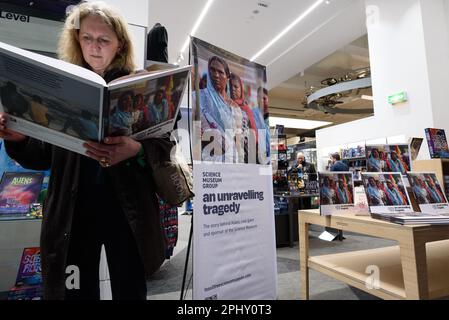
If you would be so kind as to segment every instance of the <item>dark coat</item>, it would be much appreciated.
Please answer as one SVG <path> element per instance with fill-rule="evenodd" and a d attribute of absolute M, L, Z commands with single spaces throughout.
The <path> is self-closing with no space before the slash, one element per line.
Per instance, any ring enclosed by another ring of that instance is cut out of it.
<path fill-rule="evenodd" d="M 316 170 L 313 164 L 305 161 L 303 161 L 302 166 L 302 168 L 299 168 L 297 163 L 288 171 L 288 175 L 292 174 L 293 173 L 298 173 L 300 170 L 304 175 L 304 173 L 308 174 L 308 180 L 317 180 L 317 177 Z"/>
<path fill-rule="evenodd" d="M 17 161 L 25 168 L 42 171 L 51 169 L 48 191 L 43 210 L 43 219 L 40 238 L 42 271 L 45 299 L 65 299 L 66 262 L 71 228 L 79 190 L 81 155 L 40 141 L 30 137 L 26 142 L 22 143 L 5 142 L 5 147 L 9 156 Z M 147 275 L 151 274 L 159 268 L 165 258 L 165 248 L 163 232 L 159 212 L 159 208 L 150 166 L 142 167 L 134 157 L 111 167 L 104 169 L 109 177 L 114 191 L 111 197 L 116 197 L 128 221 L 136 241 Z M 147 164 L 168 161 L 173 143 L 166 139 L 148 139 L 141 142 L 144 148 Z"/>

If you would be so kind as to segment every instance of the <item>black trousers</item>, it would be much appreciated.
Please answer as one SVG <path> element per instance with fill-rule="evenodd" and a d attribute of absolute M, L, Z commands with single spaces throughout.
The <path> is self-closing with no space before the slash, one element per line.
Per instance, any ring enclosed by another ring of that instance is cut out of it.
<path fill-rule="evenodd" d="M 79 289 L 66 289 L 66 300 L 100 300 L 99 279 L 99 269 L 101 246 L 104 245 L 107 257 L 113 300 L 146 300 L 146 278 L 143 263 L 139 254 L 135 239 L 125 216 L 117 202 L 111 201 L 111 194 L 109 194 L 109 201 L 101 201 L 103 205 L 98 205 L 98 199 L 106 199 L 97 193 L 96 202 L 86 201 L 76 210 L 73 222 L 67 261 L 67 266 L 72 265 L 79 267 L 80 282 Z"/>

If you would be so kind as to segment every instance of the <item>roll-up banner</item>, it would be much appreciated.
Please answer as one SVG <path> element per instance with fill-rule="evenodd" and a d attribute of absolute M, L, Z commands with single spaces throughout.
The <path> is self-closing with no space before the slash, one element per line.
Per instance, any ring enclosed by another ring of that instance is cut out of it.
<path fill-rule="evenodd" d="M 208 299 L 276 299 L 276 275 L 277 275 L 273 204 L 272 171 L 270 163 L 270 138 L 268 122 L 268 94 L 265 88 L 266 80 L 266 71 L 265 67 L 226 51 L 196 38 L 191 39 L 191 49 L 194 66 L 192 92 L 194 127 L 194 188 L 195 194 L 193 220 L 193 298 L 197 300 Z"/>

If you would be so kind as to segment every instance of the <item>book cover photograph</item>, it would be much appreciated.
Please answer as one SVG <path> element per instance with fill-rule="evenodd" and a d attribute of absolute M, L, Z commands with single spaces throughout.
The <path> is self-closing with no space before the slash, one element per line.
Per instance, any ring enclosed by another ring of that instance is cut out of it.
<path fill-rule="evenodd" d="M 320 202 L 320 211 L 321 215 L 329 215 L 337 213 L 341 213 L 349 210 L 354 207 L 354 195 L 353 176 L 351 172 L 319 172 Z"/>
<path fill-rule="evenodd" d="M 28 51 L 0 42 L 0 112 L 5 112 L 10 116 L 9 127 L 21 133 L 84 155 L 86 150 L 81 145 L 87 140 L 100 141 L 108 135 L 125 134 L 137 139 L 162 135 L 173 129 L 190 72 L 190 66 L 151 72 L 143 71 L 117 79 L 108 84 L 96 73 L 76 65 Z"/>
<path fill-rule="evenodd" d="M 424 213 L 449 214 L 449 205 L 446 198 L 442 188 L 438 181 L 435 173 L 421 173 L 409 172 L 407 175 L 414 197 L 419 206 L 420 210 Z"/>
<path fill-rule="evenodd" d="M 0 182 L 0 216 L 5 215 L 25 215 L 29 212 L 30 206 L 37 201 L 41 189 L 44 176 L 44 173 L 34 172 L 4 172 Z"/>
<path fill-rule="evenodd" d="M 426 128 L 425 130 L 426 138 L 428 145 L 431 158 L 449 158 L 449 149 L 444 129 Z"/>
<path fill-rule="evenodd" d="M 403 176 L 409 171 L 411 167 L 410 150 L 408 144 L 389 144 L 388 149 L 386 163 L 386 168 L 383 172 L 401 172 Z"/>
<path fill-rule="evenodd" d="M 370 210 L 371 213 L 396 213 L 413 212 L 410 200 L 404 182 L 403 178 L 401 173 L 362 173 L 362 179 Z"/>
<path fill-rule="evenodd" d="M 366 148 L 367 170 L 369 172 L 384 172 L 386 169 L 386 163 L 388 151 L 389 150 L 387 145 L 367 145 Z"/>

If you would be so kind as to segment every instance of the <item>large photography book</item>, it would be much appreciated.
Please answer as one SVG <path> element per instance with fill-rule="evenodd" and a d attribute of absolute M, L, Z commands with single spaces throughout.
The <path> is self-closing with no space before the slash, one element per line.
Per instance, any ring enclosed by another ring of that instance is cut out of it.
<path fill-rule="evenodd" d="M 0 42 L 0 111 L 8 114 L 10 118 L 8 127 L 18 132 L 85 155 L 85 149 L 81 146 L 86 140 L 101 141 L 104 137 L 123 135 L 129 136 L 137 140 L 160 136 L 172 130 L 175 124 L 190 72 L 190 66 L 167 69 L 150 72 L 146 70 L 117 79 L 107 84 L 99 75 L 85 68 L 56 59 L 31 52 Z"/>

